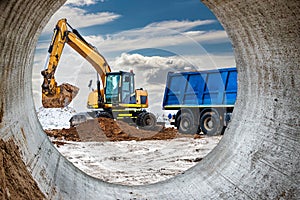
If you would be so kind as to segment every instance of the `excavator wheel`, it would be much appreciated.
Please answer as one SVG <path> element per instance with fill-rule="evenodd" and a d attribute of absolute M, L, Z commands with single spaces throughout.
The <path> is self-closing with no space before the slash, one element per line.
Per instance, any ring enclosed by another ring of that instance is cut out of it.
<path fill-rule="evenodd" d="M 151 130 L 155 128 L 157 123 L 157 121 L 155 115 L 151 113 L 147 112 L 142 112 L 144 113 L 140 113 L 137 118 L 136 123 L 140 128 L 147 130 Z"/>

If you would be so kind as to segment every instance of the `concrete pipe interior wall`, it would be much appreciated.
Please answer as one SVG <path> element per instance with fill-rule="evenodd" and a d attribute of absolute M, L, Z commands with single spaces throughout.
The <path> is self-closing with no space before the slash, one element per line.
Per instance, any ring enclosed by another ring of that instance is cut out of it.
<path fill-rule="evenodd" d="M 65 0 L 1 0 L 0 5 L 1 10 L 0 19 L 1 30 L 0 107 L 0 138 L 7 140 L 12 138 L 19 147 L 24 161 L 42 191 L 51 199 L 128 199 L 132 198 L 143 199 L 281 199 L 299 199 L 300 161 L 299 135 L 300 131 L 299 124 L 300 74 L 299 61 L 300 27 L 299 0 L 249 0 L 245 1 L 235 0 L 205 0 L 204 3 L 213 11 L 225 28 L 233 44 L 239 76 L 238 81 L 239 88 L 238 97 L 232 122 L 218 146 L 196 166 L 179 176 L 157 184 L 134 187 L 123 186 L 106 183 L 91 177 L 83 173 L 62 156 L 51 143 L 43 132 L 35 113 L 31 89 L 32 63 L 36 42 L 41 31 L 53 13 L 63 4 Z"/>

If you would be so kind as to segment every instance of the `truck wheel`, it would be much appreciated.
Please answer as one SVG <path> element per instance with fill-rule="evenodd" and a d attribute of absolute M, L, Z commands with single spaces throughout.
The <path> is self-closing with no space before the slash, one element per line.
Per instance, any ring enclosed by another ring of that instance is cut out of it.
<path fill-rule="evenodd" d="M 219 116 L 216 113 L 212 112 L 207 112 L 203 114 L 200 120 L 200 126 L 202 130 L 204 133 L 205 134 L 213 136 L 214 135 L 220 135 L 221 133 L 221 124 Z"/>
<path fill-rule="evenodd" d="M 178 117 L 179 131 L 180 133 L 187 134 L 193 134 L 197 133 L 198 127 L 194 125 L 194 123 L 193 116 L 188 112 L 184 113 L 183 113 Z"/>
<path fill-rule="evenodd" d="M 139 114 L 137 119 L 136 122 L 138 123 L 135 123 L 143 129 L 150 130 L 155 128 L 157 121 L 155 115 L 151 113 L 147 112 L 142 112 L 144 113 Z"/>

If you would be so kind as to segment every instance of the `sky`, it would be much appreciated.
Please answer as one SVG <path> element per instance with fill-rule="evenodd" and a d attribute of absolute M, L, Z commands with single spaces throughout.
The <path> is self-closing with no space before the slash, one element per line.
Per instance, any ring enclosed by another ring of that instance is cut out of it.
<path fill-rule="evenodd" d="M 45 68 L 47 52 L 51 40 L 54 27 L 59 19 L 66 18 L 69 24 L 73 27 L 105 57 L 113 71 L 134 71 L 136 88 L 148 89 L 150 106 L 148 110 L 156 114 L 162 114 L 162 103 L 167 73 L 171 71 L 185 71 L 234 67 L 235 63 L 232 46 L 224 29 L 210 10 L 198 0 L 81 0 L 69 0 L 53 15 L 41 34 L 36 48 L 33 66 L 32 87 L 36 108 L 41 107 L 41 91 L 42 77 L 39 72 Z M 88 84 L 91 79 L 94 83 L 93 87 L 96 88 L 96 72 L 90 64 L 66 44 L 55 76 L 58 84 L 66 82 L 78 86 L 80 90 L 78 95 L 71 104 L 77 112 L 87 111 L 86 104 L 89 91 Z"/>

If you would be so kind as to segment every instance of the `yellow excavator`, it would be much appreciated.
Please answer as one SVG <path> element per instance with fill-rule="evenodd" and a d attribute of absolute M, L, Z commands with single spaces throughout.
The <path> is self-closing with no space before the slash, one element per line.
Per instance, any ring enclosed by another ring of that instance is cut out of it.
<path fill-rule="evenodd" d="M 60 19 L 56 25 L 48 51 L 49 55 L 48 67 L 41 72 L 44 79 L 42 86 L 42 103 L 44 108 L 61 108 L 70 104 L 77 94 L 80 89 L 68 83 L 64 83 L 58 86 L 54 76 L 56 70 L 65 45 L 66 43 L 71 47 L 90 63 L 94 67 L 98 74 L 97 86 L 97 90 L 93 90 L 88 97 L 87 107 L 90 109 L 94 109 L 94 117 L 104 117 L 118 119 L 123 119 L 127 121 L 132 121 L 142 128 L 151 129 L 156 126 L 156 117 L 151 113 L 145 110 L 148 106 L 148 94 L 146 90 L 140 89 L 135 89 L 134 74 L 132 71 L 128 72 L 121 71 L 117 72 L 112 72 L 110 67 L 104 57 L 98 52 L 96 48 L 85 40 L 76 29 L 74 29 L 68 24 L 66 19 Z M 72 73 L 72 69 L 70 69 L 70 73 Z"/>

